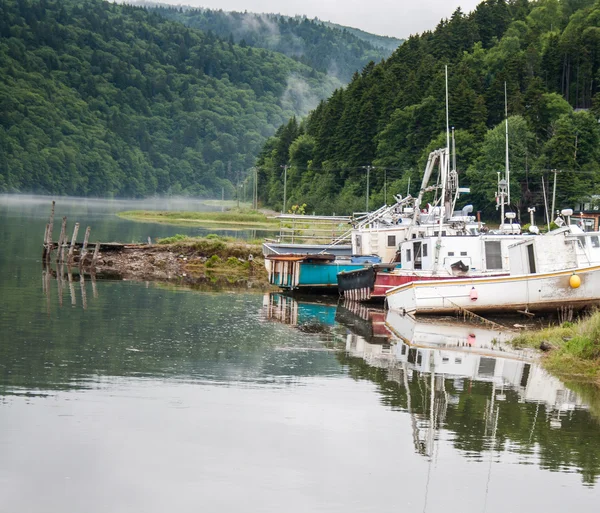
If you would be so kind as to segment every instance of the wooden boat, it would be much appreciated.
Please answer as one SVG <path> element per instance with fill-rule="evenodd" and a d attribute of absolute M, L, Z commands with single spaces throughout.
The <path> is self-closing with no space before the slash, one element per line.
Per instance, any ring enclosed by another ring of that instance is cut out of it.
<path fill-rule="evenodd" d="M 509 247 L 510 275 L 504 276 L 473 278 L 458 280 L 414 281 L 389 290 L 386 294 L 386 300 L 390 309 L 417 314 L 446 314 L 466 310 L 477 313 L 514 313 L 518 311 L 534 312 L 555 311 L 559 308 L 566 307 L 576 310 L 600 304 L 600 233 L 585 233 L 572 226 L 567 226 L 544 235 L 521 241 Z"/>

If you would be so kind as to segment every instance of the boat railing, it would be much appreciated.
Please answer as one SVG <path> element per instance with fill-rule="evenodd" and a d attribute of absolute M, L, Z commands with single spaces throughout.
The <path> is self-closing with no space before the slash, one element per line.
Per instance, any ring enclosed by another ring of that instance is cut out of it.
<path fill-rule="evenodd" d="M 280 227 L 278 241 L 280 243 L 286 243 L 299 244 L 306 243 L 327 244 L 340 241 L 348 243 L 350 239 L 349 235 L 350 231 L 347 227 L 352 221 L 352 216 L 323 216 L 288 214 L 282 214 L 274 217 L 280 220 Z"/>

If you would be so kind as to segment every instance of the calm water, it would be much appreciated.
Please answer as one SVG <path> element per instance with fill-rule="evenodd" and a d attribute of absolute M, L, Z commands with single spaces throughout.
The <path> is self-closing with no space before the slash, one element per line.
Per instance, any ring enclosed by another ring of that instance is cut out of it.
<path fill-rule="evenodd" d="M 278 295 L 196 292 L 143 283 L 77 280 L 62 285 L 62 307 L 57 280 L 50 280 L 49 295 L 44 294 L 39 246 L 49 210 L 49 201 L 0 199 L 0 512 L 162 512 L 166 511 L 355 512 L 427 511 L 431 512 L 596 511 L 600 497 L 600 402 L 594 389 L 568 387 L 543 372 L 528 353 L 510 353 L 493 331 L 444 323 L 415 323 L 393 315 L 313 300 L 298 301 Z M 200 230 L 119 220 L 112 212 L 135 205 L 58 200 L 56 215 L 89 224 L 98 239 L 137 240 Z"/>

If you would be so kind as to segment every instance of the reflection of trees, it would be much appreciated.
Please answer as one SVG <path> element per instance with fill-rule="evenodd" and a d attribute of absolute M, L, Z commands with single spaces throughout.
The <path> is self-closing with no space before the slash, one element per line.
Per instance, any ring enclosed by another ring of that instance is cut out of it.
<path fill-rule="evenodd" d="M 349 374 L 352 378 L 372 381 L 378 385 L 382 403 L 393 409 L 410 413 L 416 450 L 423 455 L 431 454 L 425 430 L 432 428 L 436 429 L 443 428 L 453 433 L 452 444 L 468 457 L 482 460 L 487 451 L 508 452 L 526 455 L 538 454 L 540 468 L 556 471 L 572 466 L 581 474 L 584 484 L 594 484 L 600 473 L 600 433 L 597 420 L 589 410 L 573 409 L 560 417 L 561 427 L 557 429 L 551 421 L 558 413 L 539 403 L 519 402 L 519 396 L 516 390 L 503 390 L 505 400 L 492 403 L 495 392 L 493 383 L 462 379 L 456 380 L 436 376 L 433 382 L 433 416 L 431 410 L 432 375 L 409 370 L 399 362 L 388 369 L 369 366 L 362 358 L 353 357 L 340 352 L 337 357 L 342 365 L 347 366 Z M 587 399 L 598 404 L 598 391 L 589 389 Z"/>

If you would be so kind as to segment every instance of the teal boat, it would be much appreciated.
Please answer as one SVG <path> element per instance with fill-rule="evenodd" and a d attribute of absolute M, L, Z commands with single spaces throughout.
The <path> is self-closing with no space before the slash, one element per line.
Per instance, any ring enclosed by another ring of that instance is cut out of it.
<path fill-rule="evenodd" d="M 293 254 L 267 255 L 265 261 L 270 283 L 283 289 L 290 290 L 320 291 L 337 292 L 338 286 L 337 275 L 341 272 L 347 272 L 363 268 L 367 263 L 380 263 L 380 258 L 376 256 L 345 257 L 337 257 L 331 254 L 309 254 L 305 255 Z"/>

